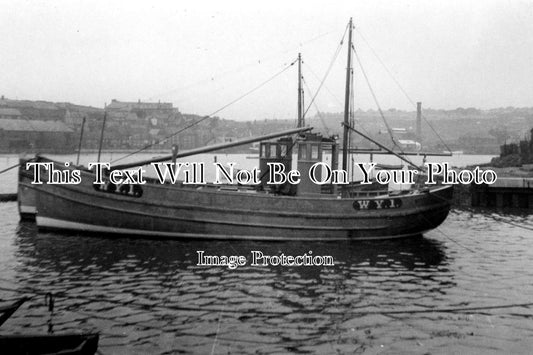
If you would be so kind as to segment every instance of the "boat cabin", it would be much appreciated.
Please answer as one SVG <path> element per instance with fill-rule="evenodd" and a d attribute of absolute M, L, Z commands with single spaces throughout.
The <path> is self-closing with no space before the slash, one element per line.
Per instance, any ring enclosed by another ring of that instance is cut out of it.
<path fill-rule="evenodd" d="M 283 138 L 273 141 L 260 142 L 260 162 L 259 167 L 262 173 L 261 178 L 261 190 L 287 195 L 306 195 L 329 194 L 337 193 L 330 180 L 322 185 L 314 183 L 310 178 L 309 172 L 315 164 L 324 161 L 325 153 L 329 152 L 331 162 L 325 162 L 332 169 L 337 169 L 338 163 L 337 155 L 338 153 L 338 146 L 335 138 L 324 138 L 322 135 L 313 133 L 304 133 L 295 141 L 291 138 Z M 293 169 L 297 169 L 300 173 L 300 183 L 294 185 L 287 183 L 278 185 L 268 184 L 269 176 L 269 164 L 276 162 L 281 163 L 284 167 L 286 173 Z M 324 174 L 322 165 L 314 168 L 314 176 L 317 181 L 322 181 Z M 293 151 L 297 151 L 297 161 L 293 165 Z"/>

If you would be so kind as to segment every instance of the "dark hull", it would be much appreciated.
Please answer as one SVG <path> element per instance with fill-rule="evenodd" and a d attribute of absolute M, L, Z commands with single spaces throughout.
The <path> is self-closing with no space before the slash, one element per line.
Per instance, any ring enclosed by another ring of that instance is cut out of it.
<path fill-rule="evenodd" d="M 135 235 L 177 238 L 242 239 L 275 240 L 331 240 L 391 238 L 417 235 L 440 225 L 445 219 L 449 211 L 452 187 L 443 186 L 429 190 L 396 195 L 385 194 L 380 196 L 361 198 L 337 198 L 326 195 L 304 196 L 283 196 L 249 191 L 229 191 L 206 187 L 191 187 L 176 185 L 147 184 L 141 186 L 141 196 L 136 197 L 131 194 L 96 190 L 91 182 L 95 179 L 90 173 L 82 173 L 82 183 L 78 185 L 34 185 L 21 183 L 21 188 L 33 189 L 36 198 L 37 224 L 40 229 L 72 230 L 97 233 Z"/>
<path fill-rule="evenodd" d="M 11 304 L 6 306 L 0 307 L 0 326 L 6 321 L 7 321 L 12 314 L 26 301 L 26 297 L 21 299 Z"/>
<path fill-rule="evenodd" d="M 99 336 L 98 334 L 64 334 L 62 335 L 51 334 L 47 335 L 4 335 L 0 336 L 0 348 L 3 354 L 22 355 L 52 354 L 71 355 L 92 355 L 97 351 Z"/>
<path fill-rule="evenodd" d="M 33 175 L 30 170 L 26 170 L 26 163 L 37 159 L 25 159 L 23 158 L 19 160 L 20 165 L 18 177 L 17 196 L 18 209 L 21 219 L 26 220 L 35 220 L 36 210 L 36 198 L 37 190 L 30 184 L 33 180 Z"/>

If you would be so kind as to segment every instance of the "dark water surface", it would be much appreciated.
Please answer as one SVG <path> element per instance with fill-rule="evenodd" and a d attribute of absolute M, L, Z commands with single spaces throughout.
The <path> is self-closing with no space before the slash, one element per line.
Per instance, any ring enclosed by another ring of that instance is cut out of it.
<path fill-rule="evenodd" d="M 46 332 L 50 316 L 44 304 L 44 292 L 58 294 L 52 322 L 54 332 L 90 330 L 101 331 L 100 350 L 102 354 L 247 353 L 481 353 L 531 353 L 533 349 L 533 308 L 519 307 L 486 310 L 451 312 L 437 311 L 445 308 L 502 305 L 533 302 L 533 217 L 529 215 L 512 215 L 454 210 L 442 227 L 419 238 L 390 241 L 343 243 L 184 241 L 94 237 L 37 232 L 34 224 L 19 222 L 15 203 L 1 203 L 0 208 L 0 298 L 6 302 L 22 294 L 35 297 L 22 306 L 0 329 L 2 333 Z M 272 255 L 299 255 L 311 250 L 315 254 L 334 256 L 335 267 L 253 267 L 248 265 L 231 270 L 226 267 L 197 267 L 197 249 L 215 255 L 250 255 L 251 249 Z M 423 313 L 385 313 L 385 311 L 435 310 Z"/>

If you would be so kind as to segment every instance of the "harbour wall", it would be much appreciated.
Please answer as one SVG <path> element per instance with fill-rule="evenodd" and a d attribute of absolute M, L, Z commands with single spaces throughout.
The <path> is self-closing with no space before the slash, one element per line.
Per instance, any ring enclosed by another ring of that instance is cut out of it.
<path fill-rule="evenodd" d="M 494 184 L 490 185 L 484 184 L 456 185 L 454 188 L 454 196 L 452 205 L 456 207 L 474 207 L 497 208 L 506 208 L 533 209 L 533 177 L 501 177 Z"/>

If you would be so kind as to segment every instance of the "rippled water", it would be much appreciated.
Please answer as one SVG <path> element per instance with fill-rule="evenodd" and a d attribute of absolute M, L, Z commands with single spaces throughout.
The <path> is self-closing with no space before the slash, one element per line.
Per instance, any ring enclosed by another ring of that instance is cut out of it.
<path fill-rule="evenodd" d="M 0 208 L 0 297 L 8 301 L 23 293 L 32 297 L 0 330 L 4 332 L 46 332 L 50 316 L 44 304 L 44 292 L 57 293 L 55 312 L 52 318 L 53 331 L 97 330 L 101 333 L 100 348 L 101 354 L 251 353 L 530 353 L 533 348 L 533 308 L 519 307 L 475 311 L 445 312 L 438 308 L 486 306 L 533 302 L 533 217 L 529 215 L 511 215 L 466 211 L 453 211 L 442 227 L 419 238 L 393 241 L 344 243 L 177 241 L 80 236 L 37 232 L 33 223 L 19 223 L 15 203 L 1 203 Z M 216 255 L 249 255 L 251 250 L 260 250 L 266 254 L 298 255 L 312 250 L 314 254 L 333 255 L 335 262 L 333 267 L 253 267 L 248 265 L 232 270 L 225 267 L 196 267 L 198 249 Z M 386 311 L 436 310 L 424 313 L 386 313 Z"/>
<path fill-rule="evenodd" d="M 100 349 L 101 354 L 246 353 L 482 353 L 531 353 L 533 348 L 533 308 L 520 307 L 450 312 L 451 308 L 522 304 L 533 302 L 533 215 L 502 214 L 486 211 L 454 210 L 440 228 L 418 238 L 392 241 L 345 243 L 179 241 L 80 236 L 65 234 L 38 233 L 33 223 L 19 222 L 15 202 L 0 203 L 0 300 L 6 301 L 25 295 L 33 297 L 0 328 L 0 333 L 45 333 L 51 323 L 55 332 L 94 330 L 101 332 Z M 232 270 L 225 267 L 197 267 L 197 249 L 215 255 L 250 255 L 251 250 L 259 250 L 268 255 L 298 255 L 311 251 L 315 254 L 334 256 L 335 267 L 253 267 L 249 265 Z M 0 176 L 0 192 L 14 192 L 16 188 L 16 169 Z M 56 296 L 56 305 L 52 318 L 44 305 L 44 295 L 52 291 Z M 1 157 L 0 168 L 17 163 L 17 156 Z M 256 162 L 242 157 L 239 162 L 245 166 Z M 229 161 L 235 157 L 221 155 L 219 161 Z"/>

